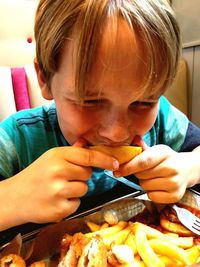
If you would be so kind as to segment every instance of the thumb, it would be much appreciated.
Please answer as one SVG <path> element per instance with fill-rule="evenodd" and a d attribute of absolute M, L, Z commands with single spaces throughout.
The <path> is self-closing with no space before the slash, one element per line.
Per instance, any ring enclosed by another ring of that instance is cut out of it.
<path fill-rule="evenodd" d="M 131 144 L 134 145 L 136 145 L 142 147 L 142 149 L 143 151 L 147 149 L 148 147 L 148 146 L 144 141 L 139 135 L 136 135 Z"/>
<path fill-rule="evenodd" d="M 87 145 L 87 141 L 85 139 L 81 138 L 80 138 L 72 145 L 75 147 L 85 147 Z"/>

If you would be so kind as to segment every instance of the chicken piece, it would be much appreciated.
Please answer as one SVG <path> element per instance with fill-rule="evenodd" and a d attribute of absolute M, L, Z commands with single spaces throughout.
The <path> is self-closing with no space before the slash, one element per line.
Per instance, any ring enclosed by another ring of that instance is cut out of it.
<path fill-rule="evenodd" d="M 14 254 L 11 254 L 7 255 L 2 258 L 1 258 L 0 262 L 0 266 L 3 267 L 24 267 L 26 266 L 25 262 L 21 256 Z"/>
<path fill-rule="evenodd" d="M 89 243 L 87 244 L 83 250 L 83 252 L 78 262 L 78 263 L 77 267 L 106 267 L 108 266 L 107 262 L 107 258 L 108 254 L 107 249 L 101 237 L 97 235 L 98 236 L 93 237 Z"/>
<path fill-rule="evenodd" d="M 76 233 L 72 238 L 70 244 L 67 243 L 68 248 L 65 255 L 64 255 L 62 251 L 62 258 L 58 265 L 58 267 L 77 267 L 78 261 L 83 252 L 83 248 L 88 244 L 89 240 L 84 234 L 80 233 Z"/>

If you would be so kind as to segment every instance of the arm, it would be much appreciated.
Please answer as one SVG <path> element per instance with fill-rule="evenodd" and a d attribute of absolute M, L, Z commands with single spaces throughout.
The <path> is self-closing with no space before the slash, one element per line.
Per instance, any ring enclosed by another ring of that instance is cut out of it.
<path fill-rule="evenodd" d="M 199 128 L 195 125 L 193 123 L 189 122 L 188 127 L 186 134 L 185 139 L 180 151 L 183 152 L 188 152 L 193 150 L 197 148 L 200 144 L 200 128 Z"/>
<path fill-rule="evenodd" d="M 86 182 L 90 177 L 92 173 L 92 166 L 114 170 L 116 167 L 116 160 L 113 158 L 96 151 L 92 151 L 78 146 L 73 146 L 71 147 L 59 147 L 51 149 L 45 153 L 25 169 L 17 174 L 7 179 L 0 182 L 0 199 L 1 207 L 0 230 L 3 230 L 11 227 L 29 222 L 40 223 L 53 222 L 58 221 L 76 211 L 80 203 L 80 197 L 86 193 L 88 188 Z"/>

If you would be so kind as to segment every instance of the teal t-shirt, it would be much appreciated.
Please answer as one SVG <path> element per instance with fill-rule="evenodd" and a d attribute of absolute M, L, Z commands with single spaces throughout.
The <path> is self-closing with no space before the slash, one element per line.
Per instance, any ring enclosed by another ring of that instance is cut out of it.
<path fill-rule="evenodd" d="M 16 113 L 0 123 L 0 178 L 3 179 L 10 177 L 24 169 L 45 152 L 51 148 L 62 146 L 69 146 L 61 132 L 57 119 L 55 104 L 54 103 L 49 106 L 43 106 L 27 110 L 23 110 Z M 150 146 L 158 144 L 166 144 L 176 151 L 179 151 L 184 142 L 189 122 L 186 116 L 174 107 L 163 97 L 161 96 L 158 115 L 155 123 L 151 130 L 145 134 L 144 141 Z M 91 179 L 88 180 L 88 185 L 89 189 L 86 196 L 102 193 L 114 187 L 118 182 L 104 174 L 102 169 L 97 168 L 93 168 L 93 173 Z"/>

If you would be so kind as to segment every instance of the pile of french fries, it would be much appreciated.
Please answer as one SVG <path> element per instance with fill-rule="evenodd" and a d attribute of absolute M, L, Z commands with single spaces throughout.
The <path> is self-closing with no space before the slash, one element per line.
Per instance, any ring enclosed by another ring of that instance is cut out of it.
<path fill-rule="evenodd" d="M 86 237 L 91 238 L 98 235 L 102 238 L 108 250 L 113 252 L 112 254 L 117 260 L 118 264 L 113 261 L 112 257 L 108 258 L 109 266 L 140 267 L 178 267 L 189 266 L 200 261 L 200 245 L 195 244 L 193 236 L 181 237 L 177 234 L 168 232 L 168 234 L 140 222 L 120 221 L 114 225 L 109 225 L 108 223 L 98 224 L 88 220 L 87 225 L 91 232 L 85 233 Z"/>

